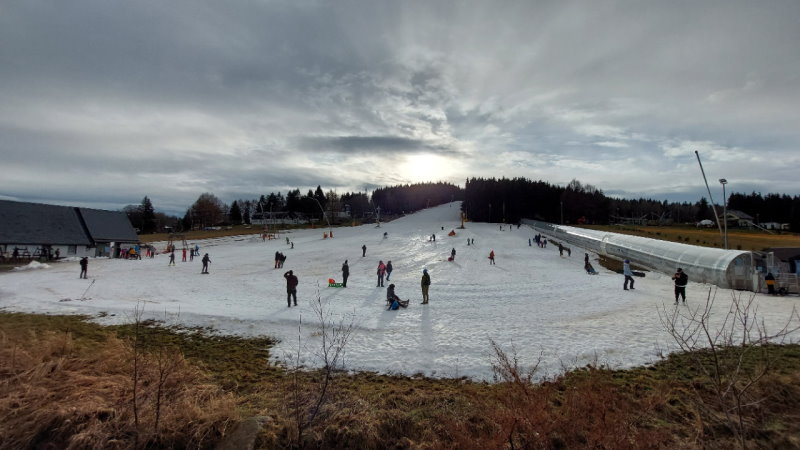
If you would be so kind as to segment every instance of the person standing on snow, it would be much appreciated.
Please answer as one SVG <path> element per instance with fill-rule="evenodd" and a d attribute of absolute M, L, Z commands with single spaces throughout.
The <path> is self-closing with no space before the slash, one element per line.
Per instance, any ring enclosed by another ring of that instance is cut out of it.
<path fill-rule="evenodd" d="M 422 296 L 423 298 L 422 304 L 428 304 L 429 300 L 429 287 L 431 283 L 431 280 L 429 275 L 427 269 L 423 269 L 423 273 L 421 281 Z"/>
<path fill-rule="evenodd" d="M 386 266 L 384 264 L 382 260 L 380 260 L 377 269 L 378 285 L 377 283 L 376 287 L 383 287 L 384 285 L 384 278 L 386 270 Z"/>
<path fill-rule="evenodd" d="M 367 248 L 366 245 L 362 245 L 362 257 L 365 257 Z"/>
<path fill-rule="evenodd" d="M 495 254 L 493 250 L 491 250 L 489 255 L 490 265 L 494 265 L 495 263 Z"/>
<path fill-rule="evenodd" d="M 630 289 L 634 291 L 634 283 L 633 274 L 630 267 L 630 261 L 627 259 L 625 259 L 623 265 L 624 285 L 624 291 L 629 289 L 628 285 L 630 282 Z"/>
<path fill-rule="evenodd" d="M 765 277 L 765 282 L 767 286 L 768 292 L 768 294 L 774 295 L 776 294 L 775 287 L 775 283 L 776 281 L 774 275 L 770 272 L 769 271 Z"/>
<path fill-rule="evenodd" d="M 79 263 L 81 268 L 80 274 L 79 278 L 85 279 L 87 278 L 88 270 L 88 257 L 82 257 Z"/>
<path fill-rule="evenodd" d="M 168 266 L 174 266 L 175 264 L 175 255 L 174 250 L 173 248 L 170 254 Z"/>
<path fill-rule="evenodd" d="M 672 280 L 674 280 L 675 290 L 675 303 L 677 306 L 679 296 L 681 296 L 684 304 L 686 299 L 685 288 L 688 282 L 688 277 L 681 268 L 678 268 L 676 273 L 673 275 Z"/>
<path fill-rule="evenodd" d="M 294 306 L 297 306 L 296 288 L 299 283 L 298 278 L 294 275 L 292 269 L 284 274 L 284 278 L 286 279 L 287 283 L 287 306 L 290 307 L 292 306 L 292 297 L 294 301 Z"/>
<path fill-rule="evenodd" d="M 451 261 L 454 261 L 456 253 L 456 249 L 454 248 L 452 248 L 451 253 Z"/>
<path fill-rule="evenodd" d="M 386 267 L 386 281 L 389 281 L 390 279 L 391 274 L 393 270 L 393 267 L 391 261 L 388 261 Z"/>
<path fill-rule="evenodd" d="M 208 264 L 211 262 L 208 253 L 207 253 L 203 256 L 202 261 L 202 269 L 201 273 L 204 274 L 208 274 Z"/>
<path fill-rule="evenodd" d="M 346 259 L 342 266 L 342 274 L 343 280 L 342 287 L 346 287 L 348 276 L 349 278 L 349 267 L 348 262 Z"/>

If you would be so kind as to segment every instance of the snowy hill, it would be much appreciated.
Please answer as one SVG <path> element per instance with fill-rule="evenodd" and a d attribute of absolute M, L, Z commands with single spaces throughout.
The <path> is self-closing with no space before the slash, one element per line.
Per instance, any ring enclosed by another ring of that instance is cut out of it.
<path fill-rule="evenodd" d="M 491 380 L 490 339 L 508 349 L 513 345 L 526 362 L 543 354 L 542 375 L 555 374 L 563 367 L 596 362 L 625 367 L 655 361 L 660 353 L 674 346 L 658 321 L 657 308 L 665 303 L 672 308 L 672 282 L 668 277 L 652 273 L 636 281 L 636 291 L 622 291 L 623 276 L 602 270 L 597 277 L 584 274 L 582 249 L 573 248 L 571 257 L 560 257 L 557 248 L 528 246 L 531 229 L 470 222 L 460 231 L 459 203 L 430 208 L 385 224 L 334 229 L 334 239 L 323 239 L 324 229 L 295 231 L 265 242 L 255 235 L 199 241 L 201 254 L 210 253 L 210 275 L 200 275 L 200 258 L 183 263 L 167 267 L 168 255 L 139 261 L 96 259 L 89 263 L 89 280 L 78 279 L 79 265 L 74 261 L 57 263 L 46 269 L 0 273 L 0 309 L 16 311 L 102 315 L 98 320 L 105 323 L 129 320 L 137 303 L 144 302 L 146 315 L 173 323 L 212 327 L 220 333 L 244 335 L 272 335 L 282 340 L 273 353 L 277 360 L 296 351 L 300 323 L 303 361 L 312 366 L 319 333 L 312 305 L 318 294 L 333 320 L 353 320 L 355 329 L 347 349 L 346 365 L 349 369 L 440 376 L 466 376 Z M 392 280 L 400 297 L 412 300 L 408 309 L 385 311 L 385 288 L 375 287 L 378 261 L 393 261 Z M 785 321 L 798 298 L 774 298 L 758 295 L 759 312 L 769 325 Z M 287 308 L 284 272 L 291 269 L 297 274 L 299 307 Z M 420 279 L 422 267 L 427 267 L 432 279 L 430 305 L 421 305 Z M 690 284 L 687 290 L 690 308 L 704 301 L 710 286 Z M 351 273 L 347 288 L 328 288 L 327 279 L 341 280 L 340 267 L 347 258 Z M 719 290 L 715 307 L 722 315 L 729 307 L 730 291 Z M 288 255 L 283 269 L 272 268 L 276 250 Z M 487 256 L 494 249 L 497 265 L 490 266 Z M 446 261 L 453 247 L 458 251 L 454 262 Z M 295 243 L 293 249 L 284 241 L 286 236 Z M 361 245 L 367 245 L 366 257 L 362 257 Z M 467 239 L 475 239 L 475 245 L 467 245 Z M 446 234 L 455 229 L 455 238 Z"/>

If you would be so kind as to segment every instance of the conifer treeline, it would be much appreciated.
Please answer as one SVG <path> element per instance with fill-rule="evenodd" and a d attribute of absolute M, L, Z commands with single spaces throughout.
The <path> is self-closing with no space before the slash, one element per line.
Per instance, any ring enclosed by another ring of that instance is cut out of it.
<path fill-rule="evenodd" d="M 599 224 L 616 223 L 621 218 L 639 218 L 651 220 L 662 219 L 676 223 L 695 222 L 705 219 L 714 219 L 713 210 L 705 198 L 696 203 L 659 201 L 648 199 L 619 199 L 608 197 L 599 188 L 574 180 L 564 187 L 541 181 L 533 181 L 525 178 L 501 179 L 470 178 L 466 181 L 463 208 L 471 221 L 516 223 L 524 217 L 555 223 L 562 223 L 573 224 L 581 222 Z M 727 208 L 741 210 L 764 222 L 771 221 L 791 224 L 792 231 L 800 231 L 800 196 L 769 194 L 765 196 L 755 193 L 749 195 L 731 194 Z"/>
<path fill-rule="evenodd" d="M 784 194 L 768 194 L 763 196 L 759 193 L 754 192 L 750 194 L 734 193 L 730 195 L 728 205 L 729 209 L 739 210 L 748 214 L 761 223 L 770 222 L 785 223 L 789 223 L 792 231 L 800 232 L 800 196 L 791 196 Z"/>
<path fill-rule="evenodd" d="M 372 202 L 375 207 L 381 207 L 381 214 L 395 214 L 408 213 L 449 202 L 463 199 L 463 192 L 461 188 L 452 184 L 443 182 L 425 183 L 401 185 L 376 189 L 372 195 Z"/>

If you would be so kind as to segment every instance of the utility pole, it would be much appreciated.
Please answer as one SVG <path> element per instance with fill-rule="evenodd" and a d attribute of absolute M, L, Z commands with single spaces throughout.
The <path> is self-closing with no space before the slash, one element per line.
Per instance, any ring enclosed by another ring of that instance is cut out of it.
<path fill-rule="evenodd" d="M 723 209 L 724 231 L 724 247 L 727 251 L 728 247 L 727 224 L 728 220 L 727 219 L 727 212 L 726 214 L 727 206 L 727 198 L 725 188 L 727 181 L 724 177 L 718 180 L 722 184 L 723 192 Z"/>

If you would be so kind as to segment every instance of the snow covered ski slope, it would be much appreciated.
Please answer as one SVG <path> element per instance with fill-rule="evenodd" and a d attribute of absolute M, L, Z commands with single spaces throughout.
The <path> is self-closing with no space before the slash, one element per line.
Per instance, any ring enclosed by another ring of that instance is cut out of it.
<path fill-rule="evenodd" d="M 277 360 L 296 351 L 300 332 L 302 360 L 313 366 L 319 334 L 311 304 L 318 296 L 334 321 L 352 319 L 356 327 L 345 352 L 348 369 L 439 376 L 467 376 L 479 379 L 492 379 L 490 339 L 508 349 L 513 345 L 526 363 L 542 354 L 541 375 L 553 375 L 564 367 L 596 362 L 624 367 L 651 362 L 673 345 L 659 322 L 657 310 L 663 303 L 672 308 L 672 283 L 668 276 L 652 273 L 636 280 L 636 291 L 622 291 L 623 276 L 603 269 L 591 254 L 598 276 L 588 276 L 583 269 L 583 250 L 573 247 L 571 257 L 560 257 L 557 247 L 527 246 L 534 233 L 531 229 L 470 222 L 459 231 L 459 203 L 431 208 L 382 225 L 336 228 L 332 239 L 322 239 L 326 229 L 295 231 L 263 243 L 257 235 L 198 241 L 201 254 L 210 253 L 209 276 L 202 277 L 200 258 L 168 268 L 168 254 L 140 261 L 99 259 L 90 260 L 88 281 L 79 279 L 78 261 L 64 261 L 36 270 L 14 271 L 0 274 L 0 308 L 7 311 L 87 314 L 106 324 L 129 320 L 137 303 L 144 304 L 146 316 L 192 326 L 208 326 L 223 334 L 275 336 L 282 341 L 272 352 Z M 768 325 L 783 324 L 798 301 L 796 297 L 775 298 L 757 295 L 758 311 Z M 393 261 L 391 280 L 400 298 L 412 300 L 408 308 L 387 312 L 384 288 L 376 287 L 378 261 Z M 287 308 L 284 272 L 292 269 L 299 278 L 298 307 Z M 696 307 L 705 299 L 710 286 L 690 282 L 686 309 Z M 420 305 L 422 268 L 427 268 L 431 276 L 430 305 Z M 721 318 L 730 305 L 732 291 L 718 290 L 714 316 Z M 341 282 L 341 265 L 348 259 L 351 273 L 346 288 L 328 288 L 328 278 Z M 283 269 L 273 269 L 275 251 L 288 255 Z M 496 265 L 489 265 L 489 251 L 496 253 Z M 454 262 L 446 261 L 453 247 L 457 252 Z M 294 244 L 293 250 L 284 240 L 287 235 Z M 362 244 L 367 246 L 366 257 L 362 257 Z M 457 236 L 446 236 L 453 229 Z"/>

